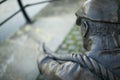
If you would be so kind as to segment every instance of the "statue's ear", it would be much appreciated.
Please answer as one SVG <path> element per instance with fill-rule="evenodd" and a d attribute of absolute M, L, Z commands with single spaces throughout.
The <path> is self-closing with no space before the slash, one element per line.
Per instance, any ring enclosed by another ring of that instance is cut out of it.
<path fill-rule="evenodd" d="M 83 37 L 87 37 L 88 32 L 89 28 L 89 25 L 87 21 L 83 21 L 82 23 L 81 21 L 81 27 L 82 25 L 81 29 L 82 35 Z"/>

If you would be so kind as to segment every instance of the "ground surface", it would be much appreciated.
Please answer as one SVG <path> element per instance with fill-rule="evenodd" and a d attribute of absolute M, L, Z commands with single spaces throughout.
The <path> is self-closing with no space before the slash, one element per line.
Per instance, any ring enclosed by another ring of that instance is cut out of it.
<path fill-rule="evenodd" d="M 29 25 L 25 25 L 24 27 L 20 29 L 13 35 L 8 39 L 2 43 L 0 45 L 0 80 L 33 80 L 40 79 L 39 77 L 38 79 L 39 72 L 37 66 L 37 58 L 40 54 L 40 50 L 39 50 L 43 42 L 47 43 L 46 44 L 52 51 L 63 54 L 65 53 L 78 52 L 81 50 L 81 46 L 80 45 L 82 44 L 79 30 L 77 30 L 81 27 L 75 26 L 75 22 L 76 18 L 74 14 L 77 10 L 79 8 L 78 5 L 78 0 L 61 0 L 61 1 L 53 3 L 49 5 L 40 12 L 34 19 L 36 20 L 33 24 Z"/>
<path fill-rule="evenodd" d="M 80 31 L 81 33 L 80 28 L 80 26 L 74 26 L 67 36 L 66 37 L 62 44 L 60 45 L 56 52 L 56 53 L 65 54 L 71 53 L 69 54 L 74 53 L 81 53 L 85 50 L 83 50 L 83 45 L 82 47 L 83 44 L 81 35 Z"/>

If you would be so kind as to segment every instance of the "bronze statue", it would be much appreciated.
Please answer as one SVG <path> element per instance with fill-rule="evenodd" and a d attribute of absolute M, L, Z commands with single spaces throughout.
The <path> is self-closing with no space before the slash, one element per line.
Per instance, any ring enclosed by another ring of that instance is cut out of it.
<path fill-rule="evenodd" d="M 44 46 L 43 45 L 43 49 L 44 53 L 46 53 L 44 57 L 39 59 L 38 62 L 38 66 L 41 73 L 41 74 L 45 75 L 48 80 L 120 80 L 120 0 L 87 0 L 76 14 L 77 18 L 76 24 L 81 25 L 81 29 L 83 40 L 83 47 L 84 47 L 86 51 L 84 55 L 78 54 L 66 55 L 64 56 L 55 54 L 48 49 Z"/>

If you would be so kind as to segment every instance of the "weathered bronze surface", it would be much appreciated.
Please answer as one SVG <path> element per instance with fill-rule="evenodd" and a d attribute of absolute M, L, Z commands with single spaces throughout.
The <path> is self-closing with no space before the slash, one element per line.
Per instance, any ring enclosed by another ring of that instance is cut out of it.
<path fill-rule="evenodd" d="M 48 80 L 120 80 L 120 1 L 118 0 L 87 0 L 83 6 L 76 14 L 78 19 L 77 19 L 76 23 L 79 25 L 81 25 L 81 29 L 83 40 L 83 46 L 86 50 L 85 55 L 76 54 L 63 56 L 57 55 L 52 52 L 44 47 L 44 53 L 48 53 L 45 56 L 38 61 L 38 65 L 40 72 L 44 75 L 45 75 Z"/>

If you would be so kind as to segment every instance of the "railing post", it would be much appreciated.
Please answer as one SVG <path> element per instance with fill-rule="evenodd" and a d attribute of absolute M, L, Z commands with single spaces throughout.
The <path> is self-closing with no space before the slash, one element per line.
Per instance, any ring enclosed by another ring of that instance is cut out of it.
<path fill-rule="evenodd" d="M 18 0 L 18 3 L 23 14 L 25 18 L 27 23 L 32 23 L 32 22 L 28 15 L 27 16 L 27 12 L 26 12 L 21 0 Z"/>

